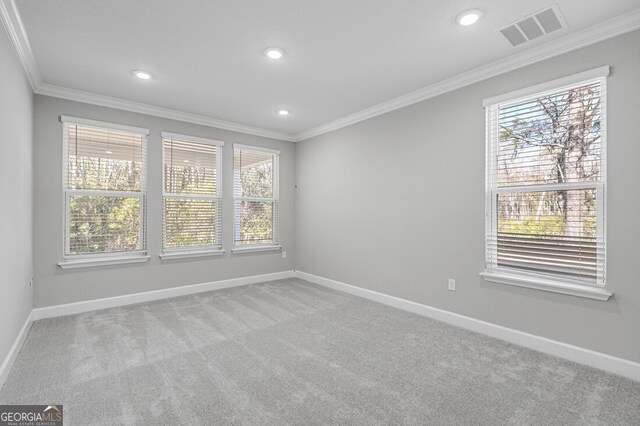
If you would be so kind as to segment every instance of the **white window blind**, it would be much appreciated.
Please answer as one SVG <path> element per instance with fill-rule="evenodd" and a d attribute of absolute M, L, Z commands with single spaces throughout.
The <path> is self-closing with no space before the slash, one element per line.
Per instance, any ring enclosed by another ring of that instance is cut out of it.
<path fill-rule="evenodd" d="M 257 245 L 269 245 L 278 244 L 278 171 L 279 151 L 239 145 L 234 145 L 234 198 L 235 212 L 234 245 L 238 246 Z"/>
<path fill-rule="evenodd" d="M 146 254 L 145 225 L 146 177 L 146 154 L 147 130 L 63 116 L 63 185 L 65 201 L 65 224 L 64 257 L 70 259 L 82 257 L 127 254 Z"/>
<path fill-rule="evenodd" d="M 221 147 L 224 142 L 167 133 L 163 133 L 163 175 L 164 179 L 163 212 L 163 252 L 209 250 L 222 248 L 222 214 L 221 181 L 219 173 L 221 166 Z"/>
<path fill-rule="evenodd" d="M 493 104 L 487 106 L 487 213 L 486 266 L 488 272 L 504 272 L 571 283 L 604 287 L 605 281 L 605 115 L 605 77 L 600 77 Z"/>

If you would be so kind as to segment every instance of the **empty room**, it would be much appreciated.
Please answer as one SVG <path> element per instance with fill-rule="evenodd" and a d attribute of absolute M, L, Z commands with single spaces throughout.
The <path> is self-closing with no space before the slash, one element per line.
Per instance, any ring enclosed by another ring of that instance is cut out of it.
<path fill-rule="evenodd" d="M 0 0 L 0 239 L 0 425 L 398 425 L 640 425 L 640 0 L 526 0 Z"/>

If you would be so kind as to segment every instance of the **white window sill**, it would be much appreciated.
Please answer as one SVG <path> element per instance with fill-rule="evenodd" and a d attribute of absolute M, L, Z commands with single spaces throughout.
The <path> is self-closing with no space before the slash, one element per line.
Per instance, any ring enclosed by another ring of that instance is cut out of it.
<path fill-rule="evenodd" d="M 89 258 L 66 260 L 59 262 L 58 266 L 63 269 L 70 269 L 90 267 L 115 265 L 120 264 L 142 263 L 147 262 L 151 257 L 147 255 L 140 256 L 127 256 L 111 257 Z"/>
<path fill-rule="evenodd" d="M 536 278 L 501 272 L 482 272 L 480 275 L 487 281 L 552 292 L 598 300 L 602 301 L 606 301 L 614 294 L 603 288 L 557 281 L 551 279 L 541 278 Z"/>
<path fill-rule="evenodd" d="M 216 256 L 221 256 L 225 254 L 225 250 L 216 249 L 214 250 L 188 251 L 184 251 L 168 252 L 160 254 L 159 257 L 163 260 L 169 260 L 191 258 L 205 257 Z"/>
<path fill-rule="evenodd" d="M 254 246 L 240 247 L 236 247 L 231 249 L 232 253 L 246 253 L 257 252 L 274 251 L 278 251 L 282 249 L 282 245 L 270 245 L 266 246 Z"/>

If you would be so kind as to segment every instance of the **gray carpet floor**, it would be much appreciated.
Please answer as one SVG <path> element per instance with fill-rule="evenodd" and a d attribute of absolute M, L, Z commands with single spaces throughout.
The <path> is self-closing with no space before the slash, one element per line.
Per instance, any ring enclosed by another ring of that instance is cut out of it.
<path fill-rule="evenodd" d="M 640 425 L 640 383 L 556 358 L 362 299 L 320 287 L 298 279 L 289 279 L 35 322 L 0 395 L 0 404 L 63 404 L 66 425 L 158 424 L 162 425 L 265 424 L 416 424 L 453 425 L 473 424 Z"/>

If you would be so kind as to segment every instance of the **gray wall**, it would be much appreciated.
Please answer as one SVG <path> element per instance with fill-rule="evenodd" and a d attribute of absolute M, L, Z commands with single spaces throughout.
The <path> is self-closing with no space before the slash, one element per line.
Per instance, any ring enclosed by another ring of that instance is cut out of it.
<path fill-rule="evenodd" d="M 296 269 L 527 332 L 640 362 L 640 168 L 640 31 L 622 36 L 466 87 L 300 143 L 297 148 L 296 238 L 298 251 Z M 600 66 L 606 64 L 613 66 L 608 83 L 608 286 L 615 294 L 609 302 L 604 302 L 486 282 L 477 275 L 484 269 L 484 196 L 485 118 L 482 99 Z M 457 292 L 446 291 L 448 277 L 457 279 Z"/>
<path fill-rule="evenodd" d="M 32 221 L 33 207 L 32 163 L 33 145 L 33 93 L 21 64 L 3 27 L 0 24 L 0 191 L 2 198 L 0 210 L 0 322 L 0 365 L 5 358 L 16 338 L 32 308 L 32 289 L 29 283 L 32 275 L 33 255 Z"/>
<path fill-rule="evenodd" d="M 293 143 L 252 136 L 218 129 L 37 95 L 35 101 L 34 208 L 34 236 L 37 243 L 34 250 L 35 280 L 35 307 L 39 307 L 147 291 L 232 278 L 290 270 L 294 268 L 294 204 L 295 147 Z M 280 251 L 248 254 L 232 254 L 228 251 L 224 256 L 164 261 L 160 261 L 162 224 L 162 170 L 161 131 L 165 131 L 224 140 L 223 163 L 223 243 L 225 249 L 231 249 L 233 218 L 232 190 L 233 166 L 233 142 L 280 149 L 280 240 L 288 255 L 286 259 L 282 259 Z M 62 125 L 59 119 L 61 114 L 146 128 L 150 129 L 148 148 L 148 179 L 147 202 L 148 212 L 147 235 L 150 261 L 143 264 L 119 265 L 69 270 L 62 270 L 56 265 L 62 259 L 63 223 L 62 169 Z"/>

